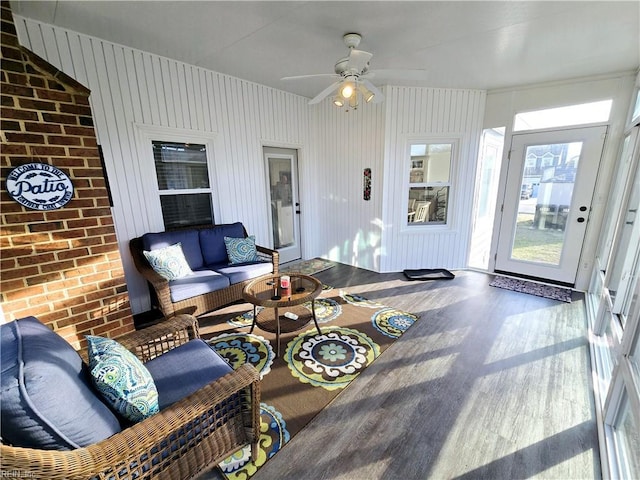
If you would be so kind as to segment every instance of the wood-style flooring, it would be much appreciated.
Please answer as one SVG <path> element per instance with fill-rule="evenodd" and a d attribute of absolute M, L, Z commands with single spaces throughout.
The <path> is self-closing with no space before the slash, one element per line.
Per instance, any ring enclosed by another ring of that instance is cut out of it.
<path fill-rule="evenodd" d="M 420 319 L 293 439 L 251 478 L 256 480 L 295 479 L 401 480 L 410 479 L 601 479 L 584 300 L 582 293 L 574 293 L 570 304 L 488 286 L 493 276 L 473 271 L 457 271 L 455 280 L 408 281 L 401 273 L 380 274 L 340 264 L 316 276 L 325 283 L 419 315 Z M 221 478 L 213 471 L 204 478 Z"/>

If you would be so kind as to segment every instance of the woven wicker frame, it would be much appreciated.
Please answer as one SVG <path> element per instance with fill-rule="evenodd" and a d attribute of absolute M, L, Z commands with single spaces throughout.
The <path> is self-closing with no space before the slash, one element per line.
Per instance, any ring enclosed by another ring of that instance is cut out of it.
<path fill-rule="evenodd" d="M 3 474 L 20 478 L 34 478 L 46 480 L 99 479 L 187 479 L 194 478 L 236 451 L 250 444 L 253 458 L 257 456 L 260 431 L 259 405 L 260 401 L 259 374 L 253 366 L 246 364 L 153 416 L 105 440 L 87 447 L 69 451 L 41 450 L 0 445 L 0 467 Z M 189 315 L 180 315 L 154 326 L 122 336 L 117 339 L 144 362 L 199 336 L 197 319 Z"/>
<path fill-rule="evenodd" d="M 229 287 L 177 302 L 172 302 L 169 287 L 169 281 L 154 271 L 143 254 L 142 237 L 129 240 L 130 251 L 137 269 L 145 278 L 155 293 L 159 307 L 164 316 L 176 315 L 182 313 L 189 313 L 197 316 L 241 300 L 243 289 L 252 279 L 231 285 Z M 256 245 L 257 254 L 261 259 L 272 263 L 273 274 L 279 274 L 279 253 L 275 250 Z M 199 229 L 212 228 L 219 225 L 204 225 L 206 226 L 191 227 L 187 229 Z M 246 230 L 244 230 L 244 237 L 248 236 Z"/>

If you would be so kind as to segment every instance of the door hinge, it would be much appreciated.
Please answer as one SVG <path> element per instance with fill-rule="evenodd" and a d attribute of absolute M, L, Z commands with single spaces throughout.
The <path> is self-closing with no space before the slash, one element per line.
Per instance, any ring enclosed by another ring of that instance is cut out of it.
<path fill-rule="evenodd" d="M 508 160 L 512 159 L 511 158 L 511 152 L 513 151 L 509 150 L 507 156 Z"/>
<path fill-rule="evenodd" d="M 504 204 L 501 204 L 501 207 L 500 212 L 503 213 L 504 208 Z"/>

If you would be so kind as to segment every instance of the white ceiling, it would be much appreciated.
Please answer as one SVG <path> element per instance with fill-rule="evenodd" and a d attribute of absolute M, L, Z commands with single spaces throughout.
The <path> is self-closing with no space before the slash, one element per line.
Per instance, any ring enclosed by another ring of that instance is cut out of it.
<path fill-rule="evenodd" d="M 283 1 L 11 1 L 13 13 L 104 39 L 311 98 L 333 81 L 329 78 L 281 81 L 280 77 L 320 73 L 332 73 L 335 62 L 348 53 L 341 36 L 354 31 L 364 36 L 359 49 L 374 53 L 369 69 L 401 69 L 424 70 L 405 75 L 377 75 L 371 80 L 378 86 L 386 84 L 457 88 L 494 89 L 637 69 L 640 64 L 640 2 L 586 1 L 557 2 L 553 1 L 450 1 L 442 2 L 420 1 L 313 1 L 305 2 Z"/>

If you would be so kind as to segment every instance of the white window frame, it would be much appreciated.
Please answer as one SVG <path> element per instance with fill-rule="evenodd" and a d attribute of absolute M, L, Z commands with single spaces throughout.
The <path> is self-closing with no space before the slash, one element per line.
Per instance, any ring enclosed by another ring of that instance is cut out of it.
<path fill-rule="evenodd" d="M 164 230 L 164 220 L 161 206 L 160 197 L 164 195 L 207 193 L 211 195 L 212 221 L 221 218 L 221 214 L 218 195 L 219 190 L 216 183 L 215 162 L 214 152 L 216 136 L 209 133 L 163 127 L 135 124 L 136 142 L 140 164 L 145 171 L 150 173 L 139 175 L 143 180 L 143 187 L 147 210 L 151 228 L 158 231 Z M 209 188 L 205 189 L 190 189 L 160 190 L 158 183 L 153 152 L 153 141 L 159 142 L 188 143 L 205 145 L 206 151 Z"/>
<path fill-rule="evenodd" d="M 460 136 L 451 135 L 447 136 L 419 136 L 406 138 L 406 146 L 404 158 L 402 165 L 403 185 L 403 200 L 400 204 L 403 206 L 402 217 L 402 231 L 407 232 L 414 233 L 426 230 L 430 231 L 439 230 L 449 230 L 453 229 L 454 221 L 454 200 L 456 189 L 457 171 L 460 160 L 461 140 Z M 452 144 L 449 171 L 449 181 L 440 183 L 425 182 L 417 183 L 411 183 L 409 174 L 411 167 L 411 149 L 412 145 L 421 145 L 424 144 Z M 446 221 L 443 223 L 429 222 L 423 223 L 412 223 L 408 221 L 407 213 L 409 209 L 409 193 L 411 188 L 420 188 L 429 186 L 440 187 L 446 186 L 449 188 L 447 200 L 447 210 Z"/>

